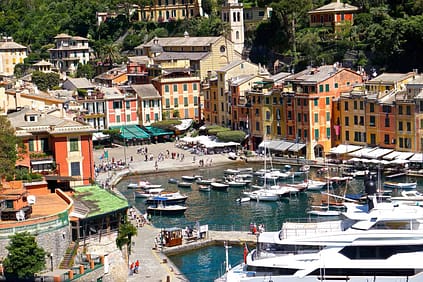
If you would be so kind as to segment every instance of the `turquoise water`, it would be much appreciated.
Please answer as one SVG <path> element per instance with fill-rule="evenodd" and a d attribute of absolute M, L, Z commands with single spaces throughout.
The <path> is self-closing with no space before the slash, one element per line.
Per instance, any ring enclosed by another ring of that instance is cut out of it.
<path fill-rule="evenodd" d="M 207 169 L 202 169 L 191 171 L 183 171 L 127 177 L 116 186 L 128 199 L 130 203 L 138 208 L 141 212 L 145 211 L 144 199 L 134 199 L 132 190 L 126 188 L 128 183 L 147 180 L 154 184 L 161 184 L 169 191 L 179 191 L 188 195 L 186 204 L 188 208 L 184 215 L 176 217 L 162 217 L 156 216 L 152 218 L 153 224 L 158 228 L 194 226 L 197 221 L 202 225 L 208 224 L 211 230 L 248 230 L 250 223 L 263 224 L 268 231 L 278 231 L 286 219 L 301 218 L 308 217 L 307 210 L 312 203 L 318 200 L 320 193 L 312 192 L 301 193 L 296 197 L 277 202 L 257 202 L 253 201 L 240 204 L 235 201 L 242 195 L 242 188 L 229 188 L 227 192 L 220 192 L 216 191 L 204 192 L 199 191 L 197 185 L 193 183 L 192 188 L 179 188 L 174 184 L 168 184 L 168 178 L 180 179 L 184 175 L 201 175 L 206 178 L 217 177 L 222 177 L 225 169 L 234 167 L 227 166 Z M 171 257 L 172 261 L 190 281 L 213 281 L 224 270 L 223 265 L 225 258 L 225 250 L 223 246 L 214 246 Z M 363 191 L 363 179 L 354 179 L 345 187 L 339 187 L 332 192 L 339 194 L 350 193 L 358 193 Z M 234 246 L 229 250 L 231 264 L 235 265 L 241 262 L 243 255 L 242 246 Z M 247 167 L 252 167 L 256 170 L 262 168 L 260 164 L 251 164 Z M 310 171 L 310 178 L 316 177 L 315 171 Z M 301 178 L 294 181 L 302 181 Z"/>

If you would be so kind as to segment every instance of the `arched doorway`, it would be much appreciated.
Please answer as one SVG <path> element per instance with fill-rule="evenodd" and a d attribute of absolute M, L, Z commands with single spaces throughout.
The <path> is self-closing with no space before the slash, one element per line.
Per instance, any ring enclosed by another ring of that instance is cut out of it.
<path fill-rule="evenodd" d="M 320 158 L 324 157 L 324 149 L 322 145 L 318 144 L 314 147 L 314 152 L 315 158 Z"/>

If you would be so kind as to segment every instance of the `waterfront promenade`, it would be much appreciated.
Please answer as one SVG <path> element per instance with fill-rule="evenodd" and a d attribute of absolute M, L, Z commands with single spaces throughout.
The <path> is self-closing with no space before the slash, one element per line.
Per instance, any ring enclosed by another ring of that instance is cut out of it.
<path fill-rule="evenodd" d="M 134 174 L 149 174 L 169 171 L 186 170 L 194 169 L 199 167 L 199 161 L 201 160 L 213 167 L 221 165 L 242 162 L 244 162 L 239 160 L 234 161 L 229 159 L 227 154 L 206 155 L 202 156 L 195 156 L 183 149 L 176 147 L 174 142 L 153 144 L 141 146 L 107 148 L 108 159 L 104 160 L 104 150 L 94 150 L 94 156 L 96 165 L 100 165 L 112 160 L 119 161 L 124 161 L 126 156 L 128 164 L 126 168 L 106 171 L 100 171 L 96 176 L 96 182 L 107 188 L 113 188 L 120 180 L 123 176 Z M 195 242 L 187 243 L 185 240 L 183 246 L 179 247 L 159 249 L 155 249 L 155 240 L 160 230 L 151 225 L 145 225 L 138 229 L 138 234 L 132 240 L 132 252 L 129 257 L 129 264 L 139 259 L 140 265 L 139 273 L 130 275 L 128 264 L 128 281 L 143 281 L 147 282 L 172 281 L 187 281 L 177 268 L 166 258 L 166 253 L 172 250 L 180 251 L 187 247 L 193 249 L 209 244 L 214 240 L 225 240 L 233 242 L 234 239 L 239 239 L 238 242 L 255 242 L 256 237 L 245 232 L 218 232 L 210 231 L 206 239 L 202 239 Z M 157 170 L 155 166 L 157 158 L 160 153 L 166 155 L 167 151 L 170 153 L 180 154 L 178 159 L 166 158 L 157 162 Z M 153 161 L 145 161 L 145 155 L 137 153 L 140 147 L 147 148 L 147 154 L 153 156 Z"/>

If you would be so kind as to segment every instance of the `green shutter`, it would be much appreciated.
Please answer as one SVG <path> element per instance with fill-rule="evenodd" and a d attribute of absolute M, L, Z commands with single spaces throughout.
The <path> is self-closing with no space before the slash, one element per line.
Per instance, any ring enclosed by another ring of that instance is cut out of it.
<path fill-rule="evenodd" d="M 319 85 L 319 92 L 323 92 L 323 85 Z"/>
<path fill-rule="evenodd" d="M 319 129 L 316 129 L 314 130 L 315 140 L 317 140 L 319 139 Z"/>
<path fill-rule="evenodd" d="M 329 128 L 326 129 L 327 133 L 326 132 L 327 135 L 328 140 L 331 136 L 331 129 Z"/>
<path fill-rule="evenodd" d="M 329 88 L 330 90 L 329 85 L 330 84 L 326 84 L 325 87 L 325 91 L 328 92 L 329 92 Z"/>

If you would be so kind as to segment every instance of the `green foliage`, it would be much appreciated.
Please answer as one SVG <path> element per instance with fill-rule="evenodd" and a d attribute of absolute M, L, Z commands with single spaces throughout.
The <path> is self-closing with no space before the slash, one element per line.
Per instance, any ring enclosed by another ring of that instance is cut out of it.
<path fill-rule="evenodd" d="M 230 130 L 227 131 L 223 131 L 217 132 L 217 134 L 216 135 L 219 140 L 219 141 L 226 142 L 235 142 L 240 143 L 244 140 L 246 135 L 245 132 L 237 130 L 234 131 Z"/>
<path fill-rule="evenodd" d="M 118 235 L 116 239 L 116 244 L 118 248 L 122 250 L 122 247 L 126 245 L 128 249 L 128 256 L 131 252 L 131 243 L 132 237 L 137 235 L 137 230 L 135 226 L 126 220 L 125 221 L 125 222 L 120 225 L 119 228 Z"/>
<path fill-rule="evenodd" d="M 33 278 L 35 273 L 39 272 L 45 268 L 45 260 L 46 252 L 42 248 L 38 247 L 34 237 L 27 232 L 17 233 L 9 238 L 11 239 L 9 244 L 6 248 L 9 252 L 3 263 L 6 273 L 6 277 L 17 277 L 20 279 L 29 279 Z"/>
<path fill-rule="evenodd" d="M 0 176 L 11 177 L 13 176 L 13 174 L 16 162 L 18 159 L 18 153 L 24 152 L 24 148 L 21 140 L 16 137 L 14 129 L 9 121 L 6 116 L 0 116 Z"/>
<path fill-rule="evenodd" d="M 49 89 L 53 89 L 54 87 L 58 86 L 60 82 L 60 78 L 59 74 L 55 73 L 46 73 L 38 71 L 36 71 L 32 73 L 32 79 L 33 83 L 37 85 L 38 89 L 45 91 Z"/>
<path fill-rule="evenodd" d="M 211 135 L 217 135 L 219 132 L 228 131 L 231 129 L 224 127 L 216 125 L 211 125 L 213 126 L 208 126 L 207 129 L 207 133 Z"/>
<path fill-rule="evenodd" d="M 140 32 L 136 34 L 130 34 L 125 37 L 122 44 L 123 50 L 132 50 L 136 47 L 143 43 L 143 40 L 145 36 L 145 34 L 144 32 Z"/>
<path fill-rule="evenodd" d="M 88 79 L 93 79 L 96 73 L 95 70 L 95 68 L 92 64 L 88 63 L 89 64 L 83 64 L 79 63 L 77 69 L 77 77 L 84 77 Z"/>
<path fill-rule="evenodd" d="M 175 130 L 174 126 L 177 125 L 181 124 L 182 122 L 178 120 L 174 119 L 169 119 L 171 120 L 164 120 L 155 122 L 151 124 L 151 126 L 159 128 L 166 130 Z"/>
<path fill-rule="evenodd" d="M 42 179 L 42 175 L 37 173 L 30 173 L 28 168 L 19 168 L 15 170 L 15 180 L 21 180 L 29 182 L 41 180 Z"/>

